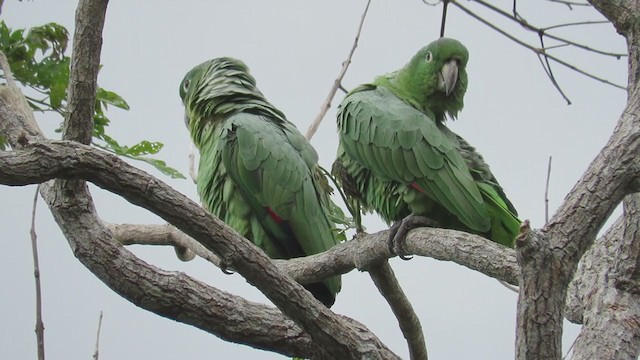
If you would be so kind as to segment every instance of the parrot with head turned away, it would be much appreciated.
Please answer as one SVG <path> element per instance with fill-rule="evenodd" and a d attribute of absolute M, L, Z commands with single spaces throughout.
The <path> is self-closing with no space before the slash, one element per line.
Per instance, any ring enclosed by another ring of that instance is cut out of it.
<path fill-rule="evenodd" d="M 395 223 L 391 230 L 397 231 L 390 240 L 390 249 L 396 250 L 409 229 L 417 224 L 454 229 L 477 234 L 506 246 L 512 246 L 520 225 L 516 211 L 480 154 L 462 138 L 445 126 L 446 117 L 454 119 L 463 107 L 463 97 L 466 91 L 468 50 L 455 39 L 441 38 L 418 51 L 404 67 L 392 73 L 378 77 L 371 83 L 361 85 L 349 92 L 338 109 L 337 122 L 340 141 L 337 157 L 332 170 L 350 202 L 359 204 L 364 211 L 375 211 L 388 223 Z M 403 233 L 401 238 L 393 237 Z"/>
<path fill-rule="evenodd" d="M 330 198 L 331 189 L 326 177 L 319 167 L 317 153 L 293 124 L 286 119 L 284 114 L 269 103 L 256 86 L 256 82 L 244 63 L 236 59 L 224 57 L 204 62 L 187 73 L 180 85 L 180 96 L 185 107 L 185 120 L 192 139 L 200 153 L 197 187 L 200 198 L 207 209 L 263 250 L 270 258 L 285 259 L 316 254 L 327 250 L 344 239 L 344 233 L 337 231 L 335 223 L 343 215 Z M 335 276 L 304 287 L 329 308 L 341 287 L 341 277 Z"/>

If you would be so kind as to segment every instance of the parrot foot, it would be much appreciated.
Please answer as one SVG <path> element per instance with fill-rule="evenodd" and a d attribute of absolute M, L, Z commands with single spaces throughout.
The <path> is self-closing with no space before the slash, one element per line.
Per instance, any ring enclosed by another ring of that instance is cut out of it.
<path fill-rule="evenodd" d="M 436 227 L 438 226 L 436 222 L 423 216 L 414 215 L 412 214 L 399 221 L 396 221 L 390 228 L 390 235 L 388 241 L 388 247 L 390 252 L 399 256 L 403 260 L 408 260 L 412 259 L 412 256 L 403 255 L 406 241 L 406 237 L 409 231 L 416 228 L 423 227 Z"/>

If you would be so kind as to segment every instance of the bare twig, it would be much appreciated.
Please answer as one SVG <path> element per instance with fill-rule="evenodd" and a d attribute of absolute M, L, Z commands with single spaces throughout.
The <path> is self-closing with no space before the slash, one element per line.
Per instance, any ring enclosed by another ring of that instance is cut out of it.
<path fill-rule="evenodd" d="M 99 343 L 100 337 L 101 327 L 103 316 L 103 311 L 100 311 L 98 325 L 97 329 L 96 338 L 95 350 L 93 355 L 93 359 L 95 360 L 99 360 Z"/>
<path fill-rule="evenodd" d="M 543 67 L 549 78 L 554 86 L 565 100 L 567 101 L 567 105 L 571 105 L 571 102 L 559 85 L 553 73 L 546 50 L 549 50 L 545 47 L 544 40 L 544 34 L 539 33 L 539 37 L 542 51 L 537 55 Z M 544 63 L 543 59 L 544 57 Z"/>
<path fill-rule="evenodd" d="M 12 87 L 17 87 L 17 86 L 12 73 L 6 57 L 4 53 L 5 52 L 0 51 L 0 66 L 2 69 L 4 74 L 4 78 L 6 79 L 8 85 Z"/>
<path fill-rule="evenodd" d="M 339 74 L 331 88 L 327 97 L 321 107 L 321 110 L 307 130 L 305 137 L 309 140 L 312 138 L 324 117 L 331 106 L 331 103 L 338 89 L 341 88 L 341 83 L 346 73 L 351 62 L 352 57 L 357 47 L 361 32 L 371 1 L 372 0 L 367 0 L 367 3 L 361 18 L 355 38 L 347 58 L 342 64 L 342 68 Z"/>
<path fill-rule="evenodd" d="M 546 179 L 545 190 L 544 200 L 545 202 L 545 225 L 548 223 L 549 219 L 549 202 L 548 193 L 550 181 L 551 171 L 552 160 L 552 156 L 549 156 L 548 166 Z"/>
<path fill-rule="evenodd" d="M 428 358 L 426 345 L 420 322 L 410 302 L 404 293 L 389 263 L 385 259 L 382 263 L 375 265 L 368 270 L 371 277 L 379 291 L 387 301 L 396 317 L 403 335 L 407 341 L 411 360 L 425 360 Z"/>
<path fill-rule="evenodd" d="M 565 356 L 563 356 L 562 360 L 566 360 L 568 358 L 572 351 L 579 337 L 579 334 L 574 340 L 570 346 L 567 350 Z"/>
<path fill-rule="evenodd" d="M 544 49 L 540 49 L 530 45 L 512 35 L 493 24 L 487 20 L 476 14 L 456 1 L 450 1 L 460 9 L 477 20 L 488 26 L 509 39 L 537 54 L 544 52 Z M 613 83 L 607 80 L 580 69 L 579 68 L 564 61 L 552 55 L 545 53 L 544 56 L 562 65 L 587 77 L 626 91 L 627 88 L 618 84 Z"/>
<path fill-rule="evenodd" d="M 554 28 L 554 26 L 546 28 L 539 28 L 532 25 L 519 15 L 513 15 L 489 3 L 482 0 L 472 0 L 475 2 L 508 19 L 517 23 L 524 28 L 539 35 L 545 36 L 550 38 L 579 48 L 588 51 L 597 53 L 601 55 L 610 56 L 618 58 L 628 56 L 626 53 L 613 53 L 592 48 L 587 46 L 549 33 L 544 30 Z M 604 23 L 608 23 L 606 20 Z M 589 23 L 595 23 L 594 21 Z M 515 7 L 514 12 L 515 14 Z"/>
<path fill-rule="evenodd" d="M 519 291 L 518 287 L 512 285 L 502 280 L 498 280 L 499 283 L 503 286 L 509 290 L 513 292 L 518 293 Z"/>
<path fill-rule="evenodd" d="M 602 24 L 606 24 L 610 23 L 609 21 L 605 20 L 600 20 L 598 21 L 584 21 L 567 23 L 554 25 L 542 28 L 540 29 L 544 31 L 563 27 L 576 26 L 589 25 Z M 619 54 L 625 56 L 629 56 L 626 54 Z"/>
<path fill-rule="evenodd" d="M 591 6 L 591 5 L 587 3 L 583 3 L 565 0 L 546 0 L 550 2 L 557 3 L 567 5 L 571 10 L 572 8 L 572 6 L 583 6 L 587 7 Z"/>
<path fill-rule="evenodd" d="M 441 38 L 444 37 L 446 24 L 447 15 L 447 11 L 449 0 L 443 0 L 443 6 L 441 22 L 440 36 Z"/>
<path fill-rule="evenodd" d="M 37 245 L 37 235 L 35 229 L 35 224 L 37 201 L 39 193 L 39 185 L 38 185 L 34 196 L 31 220 L 31 226 L 30 233 L 34 266 L 34 273 L 36 293 L 36 323 L 35 330 L 37 341 L 37 350 L 38 360 L 45 360 L 44 345 L 44 327 L 42 317 L 42 298 L 41 289 L 40 274 Z"/>

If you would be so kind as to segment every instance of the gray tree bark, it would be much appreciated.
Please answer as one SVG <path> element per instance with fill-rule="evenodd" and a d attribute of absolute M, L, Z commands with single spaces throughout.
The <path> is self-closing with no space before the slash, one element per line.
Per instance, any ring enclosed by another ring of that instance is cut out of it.
<path fill-rule="evenodd" d="M 275 262 L 201 207 L 153 177 L 100 150 L 84 145 L 90 140 L 91 118 L 106 1 L 83 0 L 78 7 L 68 116 L 64 128 L 64 141 L 45 140 L 20 92 L 11 86 L 0 87 L 0 133 L 7 138 L 13 150 L 0 153 L 0 184 L 14 186 L 42 183 L 41 192 L 77 258 L 102 281 L 132 303 L 158 314 L 202 329 L 226 340 L 294 356 L 324 359 L 398 359 L 375 335 L 355 320 L 339 316 L 322 306 L 294 280 L 305 283 L 353 270 L 368 268 L 390 257 L 386 244 L 387 232 L 368 235 L 339 245 L 325 253 L 305 258 Z M 516 359 L 561 359 L 562 317 L 585 324 L 574 350 L 574 358 L 635 359 L 640 352 L 640 317 L 638 276 L 640 257 L 638 195 L 629 195 L 640 191 L 640 36 L 640 1 L 591 0 L 592 5 L 605 15 L 627 41 L 629 56 L 628 103 L 610 139 L 544 229 L 532 230 L 525 223 L 514 249 L 508 249 L 477 236 L 449 230 L 421 229 L 411 232 L 405 249 L 411 254 L 455 262 L 485 274 L 520 286 L 516 336 Z M 146 241 L 177 246 L 235 270 L 263 292 L 278 308 L 253 303 L 219 290 L 181 273 L 163 271 L 142 261 L 122 246 L 127 243 L 142 243 Z M 161 216 L 176 228 L 164 227 L 159 235 L 124 233 L 100 220 L 84 183 L 85 179 Z M 594 247 L 596 235 L 613 210 L 626 197 L 624 215 Z M 92 15 L 99 21 L 82 22 Z"/>

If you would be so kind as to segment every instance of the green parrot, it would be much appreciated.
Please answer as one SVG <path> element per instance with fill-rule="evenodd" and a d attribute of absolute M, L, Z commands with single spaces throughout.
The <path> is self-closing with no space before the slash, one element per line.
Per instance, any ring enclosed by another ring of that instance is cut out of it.
<path fill-rule="evenodd" d="M 185 107 L 185 120 L 192 139 L 200 153 L 197 189 L 204 206 L 212 213 L 259 247 L 271 258 L 286 259 L 320 253 L 327 250 L 344 239 L 344 234 L 336 230 L 334 222 L 341 214 L 330 198 L 331 187 L 318 165 L 318 155 L 311 145 L 293 124 L 287 120 L 284 114 L 269 103 L 256 86 L 256 82 L 245 64 L 237 59 L 222 57 L 203 62 L 187 73 L 180 85 L 180 96 Z M 332 306 L 341 287 L 341 277 L 335 276 L 321 282 L 304 285 L 314 296 L 328 307 Z"/>
<path fill-rule="evenodd" d="M 375 211 L 388 223 L 394 223 L 389 249 L 396 250 L 410 228 L 425 225 L 454 229 L 477 234 L 504 245 L 512 247 L 520 225 L 516 211 L 480 154 L 462 138 L 446 127 L 444 123 L 447 116 L 454 120 L 463 106 L 463 99 L 467 85 L 466 65 L 468 60 L 468 50 L 455 39 L 441 38 L 418 51 L 406 66 L 395 72 L 376 78 L 372 83 L 361 85 L 348 93 L 338 109 L 337 121 L 340 143 L 336 160 L 332 170 L 351 203 L 360 205 L 364 211 Z"/>

